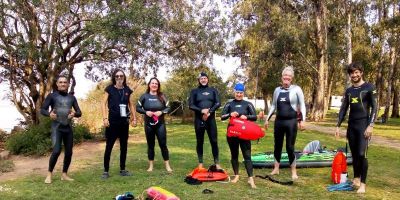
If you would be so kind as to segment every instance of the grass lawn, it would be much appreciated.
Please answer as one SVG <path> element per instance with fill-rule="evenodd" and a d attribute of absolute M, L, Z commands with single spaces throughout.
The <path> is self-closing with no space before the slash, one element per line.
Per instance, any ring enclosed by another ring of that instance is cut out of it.
<path fill-rule="evenodd" d="M 146 172 L 147 165 L 146 144 L 129 144 L 128 152 L 127 168 L 135 174 L 131 177 L 121 177 L 117 175 L 119 162 L 119 150 L 113 150 L 110 173 L 111 177 L 107 180 L 101 180 L 100 176 L 102 172 L 102 157 L 98 157 L 100 162 L 89 166 L 82 170 L 70 173 L 75 182 L 65 182 L 59 181 L 59 171 L 57 171 L 53 184 L 47 185 L 43 183 L 44 177 L 35 175 L 30 177 L 0 184 L 0 199 L 111 199 L 118 194 L 130 191 L 134 193 L 136 197 L 141 195 L 143 191 L 151 186 L 160 186 L 174 193 L 182 199 L 225 199 L 229 200 L 240 199 L 378 199 L 400 199 L 400 191 L 398 187 L 400 180 L 400 152 L 383 147 L 373 146 L 368 150 L 369 164 L 369 171 L 367 183 L 367 194 L 359 195 L 354 192 L 328 192 L 325 187 L 330 185 L 330 168 L 316 168 L 298 169 L 300 179 L 292 186 L 284 186 L 260 179 L 255 179 L 258 189 L 251 189 L 247 183 L 246 173 L 243 165 L 240 166 L 241 179 L 237 184 L 227 183 L 205 183 L 195 186 L 186 184 L 183 180 L 186 174 L 190 172 L 197 164 L 195 149 L 195 137 L 192 124 L 169 124 L 168 129 L 168 145 L 170 153 L 171 166 L 174 170 L 173 174 L 166 174 L 159 149 L 156 147 L 155 171 L 150 173 Z M 301 150 L 309 141 L 319 140 L 331 150 L 345 145 L 345 140 L 334 140 L 332 136 L 310 131 L 298 132 L 296 149 Z M 225 135 L 226 123 L 219 122 L 219 141 L 221 165 L 231 174 L 233 174 L 230 163 L 230 154 Z M 253 153 L 273 150 L 272 126 L 268 131 L 266 137 L 257 144 L 253 143 Z M 212 160 L 210 144 L 206 141 L 204 150 L 205 164 L 210 165 Z M 288 180 L 290 176 L 289 169 L 282 169 L 280 174 L 277 178 L 283 180 Z M 270 172 L 270 169 L 255 169 L 254 175 L 264 175 Z M 202 190 L 207 188 L 213 190 L 214 194 L 202 194 Z M 135 128 L 135 134 L 144 134 L 142 128 Z M 350 165 L 350 176 L 352 176 L 352 170 Z"/>

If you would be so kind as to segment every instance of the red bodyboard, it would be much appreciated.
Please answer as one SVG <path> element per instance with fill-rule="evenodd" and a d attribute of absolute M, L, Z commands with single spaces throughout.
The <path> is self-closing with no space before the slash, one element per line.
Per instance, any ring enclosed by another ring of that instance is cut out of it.
<path fill-rule="evenodd" d="M 227 132 L 227 136 L 230 137 L 237 137 L 244 140 L 256 140 L 261 138 L 265 136 L 265 134 L 263 130 L 255 123 L 250 121 L 241 119 L 239 118 L 235 118 L 231 117 L 229 123 Z"/>
<path fill-rule="evenodd" d="M 211 171 L 205 168 L 201 168 L 197 167 L 187 176 L 189 176 L 202 182 L 222 181 L 226 180 L 228 177 L 229 176 L 225 170 Z"/>

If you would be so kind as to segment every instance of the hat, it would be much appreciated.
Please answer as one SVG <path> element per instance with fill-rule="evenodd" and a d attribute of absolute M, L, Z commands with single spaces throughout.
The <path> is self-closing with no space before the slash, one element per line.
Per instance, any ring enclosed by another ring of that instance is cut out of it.
<path fill-rule="evenodd" d="M 198 77 L 199 80 L 200 78 L 205 76 L 206 77 L 208 78 L 208 76 L 205 72 L 201 72 Z"/>
<path fill-rule="evenodd" d="M 240 83 L 237 83 L 234 87 L 235 92 L 244 92 L 245 88 L 244 84 Z"/>

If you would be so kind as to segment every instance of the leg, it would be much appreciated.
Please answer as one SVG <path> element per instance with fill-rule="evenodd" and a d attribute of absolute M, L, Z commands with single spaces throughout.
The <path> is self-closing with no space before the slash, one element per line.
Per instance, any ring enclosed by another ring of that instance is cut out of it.
<path fill-rule="evenodd" d="M 347 131 L 347 137 L 349 144 L 350 150 L 352 154 L 353 164 L 353 172 L 354 176 L 353 183 L 356 187 L 359 187 L 360 185 L 360 176 L 359 166 L 360 160 L 357 152 L 358 152 L 359 147 L 357 146 L 360 145 L 356 142 L 358 139 L 357 135 L 355 131 L 356 131 L 350 123 L 349 124 Z"/>
<path fill-rule="evenodd" d="M 273 171 L 270 174 L 272 175 L 279 174 L 279 166 L 281 158 L 283 143 L 285 130 L 284 129 L 284 125 L 283 127 L 282 122 L 283 121 L 275 119 L 274 134 L 274 156 L 275 160 L 274 167 Z"/>
<path fill-rule="evenodd" d="M 158 128 L 156 134 L 157 132 L 157 138 L 161 151 L 165 165 L 165 167 L 168 172 L 172 172 L 172 170 L 169 164 L 169 151 L 167 147 L 167 140 L 165 123 L 161 123 Z"/>
<path fill-rule="evenodd" d="M 72 128 L 73 127 L 69 126 L 65 128 L 62 133 L 63 135 L 63 141 L 65 149 L 64 155 L 63 172 L 61 178 L 61 180 L 73 181 L 75 179 L 70 178 L 67 174 L 71 162 L 73 151 L 73 135 Z"/>
<path fill-rule="evenodd" d="M 217 168 L 220 168 L 219 163 L 219 156 L 218 139 L 218 135 L 217 128 L 214 116 L 213 118 L 209 119 L 208 121 L 207 132 L 212 149 L 213 159 L 214 157 L 214 162 L 217 166 Z"/>
<path fill-rule="evenodd" d="M 367 140 L 364 136 L 364 133 L 368 125 L 368 121 L 364 120 L 366 121 L 361 121 L 359 126 L 356 127 L 360 128 L 358 135 L 359 137 L 359 152 L 358 152 L 360 160 L 359 162 L 360 178 L 360 187 L 357 191 L 357 193 L 365 193 L 366 191 L 366 182 L 368 170 L 367 150 L 368 148 L 368 138 Z M 362 127 L 366 127 L 365 128 L 361 128 Z"/>
<path fill-rule="evenodd" d="M 290 120 L 285 120 L 287 124 L 286 141 L 286 149 L 288 154 L 290 167 L 291 167 L 292 177 L 292 179 L 298 179 L 296 167 L 295 147 L 295 142 L 297 134 L 297 119 L 294 119 Z"/>
<path fill-rule="evenodd" d="M 227 139 L 231 154 L 231 162 L 232 166 L 235 176 L 235 178 L 230 182 L 236 183 L 239 179 L 239 164 L 238 159 L 239 147 L 239 143 L 238 138 L 234 137 L 227 137 Z"/>
<path fill-rule="evenodd" d="M 115 129 L 115 125 L 111 124 L 110 125 L 110 126 L 106 128 L 106 144 L 104 156 L 104 172 L 108 175 L 110 159 L 111 154 L 113 147 L 114 144 L 117 138 L 117 134 Z"/>
<path fill-rule="evenodd" d="M 240 146 L 244 160 L 245 167 L 249 178 L 248 181 L 248 182 L 252 188 L 256 188 L 253 177 L 253 167 L 251 159 L 251 141 L 247 140 L 243 140 L 239 139 L 240 145 Z"/>
<path fill-rule="evenodd" d="M 204 166 L 203 165 L 203 150 L 204 138 L 205 128 L 203 123 L 202 120 L 195 117 L 195 125 L 196 143 L 196 150 L 198 158 L 199 166 L 200 167 Z"/>
<path fill-rule="evenodd" d="M 153 170 L 154 162 L 154 156 L 155 136 L 155 130 L 151 127 L 149 125 L 145 125 L 145 131 L 147 143 L 148 148 L 148 152 L 149 168 L 146 170 L 149 171 L 149 172 Z"/>
<path fill-rule="evenodd" d="M 127 153 L 127 149 L 129 134 L 129 124 L 121 124 L 121 126 L 119 132 L 120 151 L 120 169 L 121 171 L 125 170 L 126 161 Z"/>
<path fill-rule="evenodd" d="M 53 171 L 59 156 L 61 152 L 61 147 L 62 141 L 61 134 L 58 129 L 59 125 L 58 123 L 54 123 L 53 121 L 52 126 L 52 135 L 53 151 L 50 157 L 49 161 L 49 165 L 48 172 L 47 176 L 45 180 L 45 183 L 49 184 L 52 183 L 52 173 Z"/>

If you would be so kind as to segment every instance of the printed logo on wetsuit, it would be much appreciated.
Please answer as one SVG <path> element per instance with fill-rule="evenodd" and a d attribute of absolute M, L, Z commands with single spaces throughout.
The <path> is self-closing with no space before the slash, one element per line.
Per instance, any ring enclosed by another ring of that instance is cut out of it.
<path fill-rule="evenodd" d="M 286 97 L 282 97 L 284 98 L 280 98 L 281 103 L 282 102 L 285 102 L 286 101 Z"/>
<path fill-rule="evenodd" d="M 235 105 L 235 107 L 242 107 L 242 105 Z"/>
<path fill-rule="evenodd" d="M 377 93 L 376 90 L 373 90 L 372 93 L 375 94 Z"/>
<path fill-rule="evenodd" d="M 149 98 L 149 101 L 158 101 L 158 99 Z"/>
<path fill-rule="evenodd" d="M 358 103 L 359 101 L 358 102 L 358 97 L 354 97 L 356 98 L 351 98 L 352 102 L 351 100 L 351 103 Z"/>
<path fill-rule="evenodd" d="M 204 92 L 201 94 L 207 96 L 211 93 L 208 92 Z"/>

